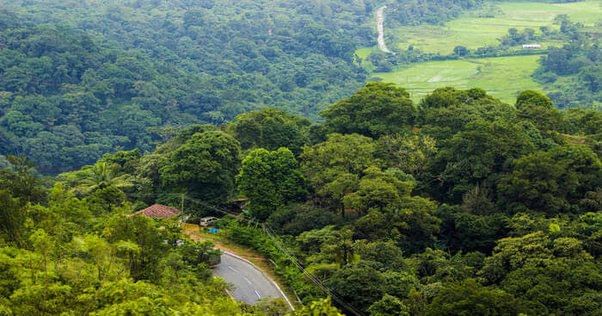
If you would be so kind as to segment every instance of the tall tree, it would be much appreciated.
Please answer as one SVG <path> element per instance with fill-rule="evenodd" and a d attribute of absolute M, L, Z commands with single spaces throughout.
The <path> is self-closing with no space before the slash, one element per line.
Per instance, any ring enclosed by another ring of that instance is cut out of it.
<path fill-rule="evenodd" d="M 437 191 L 446 193 L 448 198 L 454 201 L 460 201 L 463 195 L 476 185 L 481 184 L 490 186 L 494 184 L 496 175 L 504 171 L 511 159 L 517 158 L 536 149 L 536 145 L 529 127 L 516 122 L 501 120 L 490 122 L 483 120 L 478 120 L 468 124 L 461 132 L 453 136 L 446 146 L 439 151 L 433 163 L 434 179 L 430 179 L 436 186 L 438 181 L 441 188 Z"/>
<path fill-rule="evenodd" d="M 228 200 L 235 188 L 235 178 L 238 173 L 240 164 L 240 145 L 236 139 L 226 133 L 218 131 L 208 131 L 195 134 L 174 151 L 168 154 L 167 162 L 160 169 L 161 180 L 167 190 L 175 190 L 212 203 L 219 204 Z"/>
<path fill-rule="evenodd" d="M 373 140 L 367 137 L 356 134 L 349 135 L 331 134 L 326 141 L 310 147 L 305 147 L 301 157 L 301 168 L 309 183 L 315 191 L 317 196 L 328 206 L 344 211 L 343 196 L 355 191 L 358 185 L 359 178 L 363 175 L 364 170 L 370 166 L 377 164 L 374 155 L 376 147 Z"/>
<path fill-rule="evenodd" d="M 322 113 L 326 120 L 325 124 L 331 131 L 346 134 L 356 133 L 371 137 L 377 137 L 383 135 L 407 131 L 414 121 L 416 112 L 408 92 L 389 83 L 369 83 L 364 87 L 348 98 L 340 101 L 334 104 Z"/>
<path fill-rule="evenodd" d="M 559 111 L 555 109 L 551 99 L 545 95 L 535 91 L 528 90 L 522 92 L 518 97 L 516 103 L 516 109 L 517 107 L 519 117 L 533 122 L 539 129 L 545 132 L 557 130 L 561 128 L 561 115 Z"/>
<path fill-rule="evenodd" d="M 501 200 L 508 209 L 516 212 L 530 210 L 542 212 L 552 215 L 561 212 L 580 212 L 578 205 L 580 200 L 585 198 L 587 192 L 593 192 L 599 189 L 602 184 L 602 163 L 595 153 L 585 146 L 572 146 L 558 146 L 548 151 L 538 151 L 514 161 L 512 172 L 502 177 L 498 185 Z"/>
<path fill-rule="evenodd" d="M 307 141 L 310 123 L 307 119 L 297 116 L 289 114 L 281 110 L 271 108 L 267 108 L 238 115 L 235 119 L 229 126 L 235 136 L 239 141 L 243 149 L 258 147 L 264 148 L 270 150 L 276 150 L 281 147 L 289 148 L 294 154 L 299 154 L 302 147 Z"/>
<path fill-rule="evenodd" d="M 259 219 L 264 220 L 272 213 L 279 208 L 291 202 L 304 198 L 307 192 L 304 185 L 304 180 L 299 169 L 298 164 L 292 152 L 286 148 L 281 148 L 275 151 L 270 151 L 260 148 L 251 151 L 242 161 L 242 165 L 238 179 L 238 185 L 240 192 L 249 198 L 250 202 L 249 206 L 254 216 Z"/>

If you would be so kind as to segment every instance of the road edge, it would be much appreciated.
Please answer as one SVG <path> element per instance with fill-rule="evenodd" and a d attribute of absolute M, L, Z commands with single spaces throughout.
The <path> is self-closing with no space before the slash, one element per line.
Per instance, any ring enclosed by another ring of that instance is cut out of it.
<path fill-rule="evenodd" d="M 273 279 L 262 270 L 260 269 L 250 261 L 229 251 L 222 250 L 223 253 L 245 262 L 264 275 L 264 277 L 270 281 L 277 289 L 284 298 L 287 303 L 293 312 L 294 310 L 295 312 L 295 308 L 287 296 Z"/>

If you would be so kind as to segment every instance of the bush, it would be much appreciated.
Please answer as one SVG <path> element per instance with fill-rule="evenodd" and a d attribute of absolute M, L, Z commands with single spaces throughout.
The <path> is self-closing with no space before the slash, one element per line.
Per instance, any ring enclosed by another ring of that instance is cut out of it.
<path fill-rule="evenodd" d="M 251 224 L 244 224 L 234 219 L 222 219 L 221 224 L 225 229 L 227 238 L 241 245 L 247 246 L 258 251 L 272 261 L 275 266 L 275 272 L 284 279 L 287 285 L 293 289 L 300 297 L 305 304 L 324 296 L 313 284 L 306 279 L 303 273 L 295 263 L 296 258 L 291 258 L 288 254 L 298 257 L 294 251 L 281 240 L 274 236 L 270 236 L 259 226 L 254 226 Z"/>

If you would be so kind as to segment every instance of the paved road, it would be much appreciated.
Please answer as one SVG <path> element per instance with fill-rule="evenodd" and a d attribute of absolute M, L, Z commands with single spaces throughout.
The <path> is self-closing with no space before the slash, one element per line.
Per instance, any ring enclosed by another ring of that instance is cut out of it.
<path fill-rule="evenodd" d="M 253 304 L 260 299 L 265 298 L 285 298 L 284 294 L 276 287 L 272 281 L 253 265 L 225 251 L 221 258 L 221 263 L 214 268 L 214 274 L 224 279 L 229 283 L 233 285 L 233 290 L 230 294 L 236 299 L 249 304 Z"/>

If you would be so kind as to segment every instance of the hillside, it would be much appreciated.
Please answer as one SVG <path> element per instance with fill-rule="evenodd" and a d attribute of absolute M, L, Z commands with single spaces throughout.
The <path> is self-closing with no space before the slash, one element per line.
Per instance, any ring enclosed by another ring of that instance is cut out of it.
<path fill-rule="evenodd" d="M 445 23 L 414 26 L 400 26 L 393 20 L 386 25 L 387 44 L 392 47 L 395 54 L 384 54 L 375 47 L 363 47 L 356 51 L 365 69 L 371 73 L 371 80 L 382 80 L 395 83 L 407 88 L 416 101 L 435 88 L 447 86 L 470 88 L 483 88 L 509 104 L 522 89 L 537 89 L 546 91 L 558 107 L 596 107 L 602 102 L 597 84 L 588 83 L 586 76 L 595 82 L 600 80 L 598 68 L 581 75 L 579 70 L 564 73 L 547 69 L 544 60 L 548 58 L 548 52 L 554 58 L 568 43 L 572 47 L 563 49 L 590 59 L 582 64 L 589 66 L 599 65 L 598 54 L 602 29 L 602 2 L 595 0 L 580 1 L 487 1 L 482 5 L 467 11 Z M 523 49 L 522 44 L 537 44 L 539 49 Z M 565 54 L 563 63 L 570 63 L 571 54 Z M 396 9 L 387 9 L 385 13 L 394 16 Z M 592 53 L 576 52 L 590 49 Z"/>
<path fill-rule="evenodd" d="M 0 0 L 0 315 L 332 316 L 557 315 L 599 315 L 602 305 L 602 0 L 582 0 Z"/>
<path fill-rule="evenodd" d="M 226 126 L 198 125 L 181 130 L 151 153 L 125 151 L 107 155 L 94 164 L 43 182 L 19 160 L 0 172 L 1 231 L 0 282 L 8 284 L 0 294 L 3 309 L 17 314 L 58 313 L 72 308 L 100 313 L 115 311 L 179 311 L 183 315 L 244 312 L 275 315 L 288 314 L 286 305 L 274 301 L 247 307 L 225 299 L 224 284 L 210 277 L 207 264 L 212 244 L 188 242 L 181 234 L 178 224 L 127 215 L 154 202 L 183 208 L 192 223 L 206 215 L 219 216 L 220 239 L 254 249 L 268 258 L 279 276 L 307 306 L 296 315 L 311 315 L 308 309 L 324 310 L 325 315 L 338 315 L 327 298 L 348 315 L 545 314 L 592 314 L 600 309 L 602 212 L 601 112 L 589 109 L 561 111 L 541 92 L 523 91 L 512 107 L 480 90 L 437 89 L 415 104 L 406 91 L 391 84 L 370 83 L 349 97 L 333 104 L 322 113 L 325 122 L 311 126 L 303 119 L 272 108 L 242 114 Z M 41 304 L 35 300 L 42 295 L 52 295 Z M 110 294 L 127 290 L 127 296 Z M 235 206 L 244 201 L 243 211 Z"/>
<path fill-rule="evenodd" d="M 2 0 L 0 4 L 0 153 L 26 155 L 45 173 L 56 173 L 94 162 L 104 154 L 120 148 L 150 150 L 173 127 L 202 123 L 221 124 L 246 111 L 265 106 L 277 107 L 312 118 L 326 105 L 348 95 L 365 82 L 366 72 L 355 62 L 355 48 L 373 41 L 372 18 L 374 1 L 303 1 L 299 0 L 189 1 L 179 0 L 165 1 L 143 0 L 116 1 L 42 0 L 38 1 Z M 415 6 L 413 15 L 397 23 L 406 24 L 435 19 L 447 19 L 446 13 L 459 8 L 443 6 L 436 13 L 425 16 L 421 13 L 432 9 L 438 1 L 428 0 L 429 6 Z"/>

